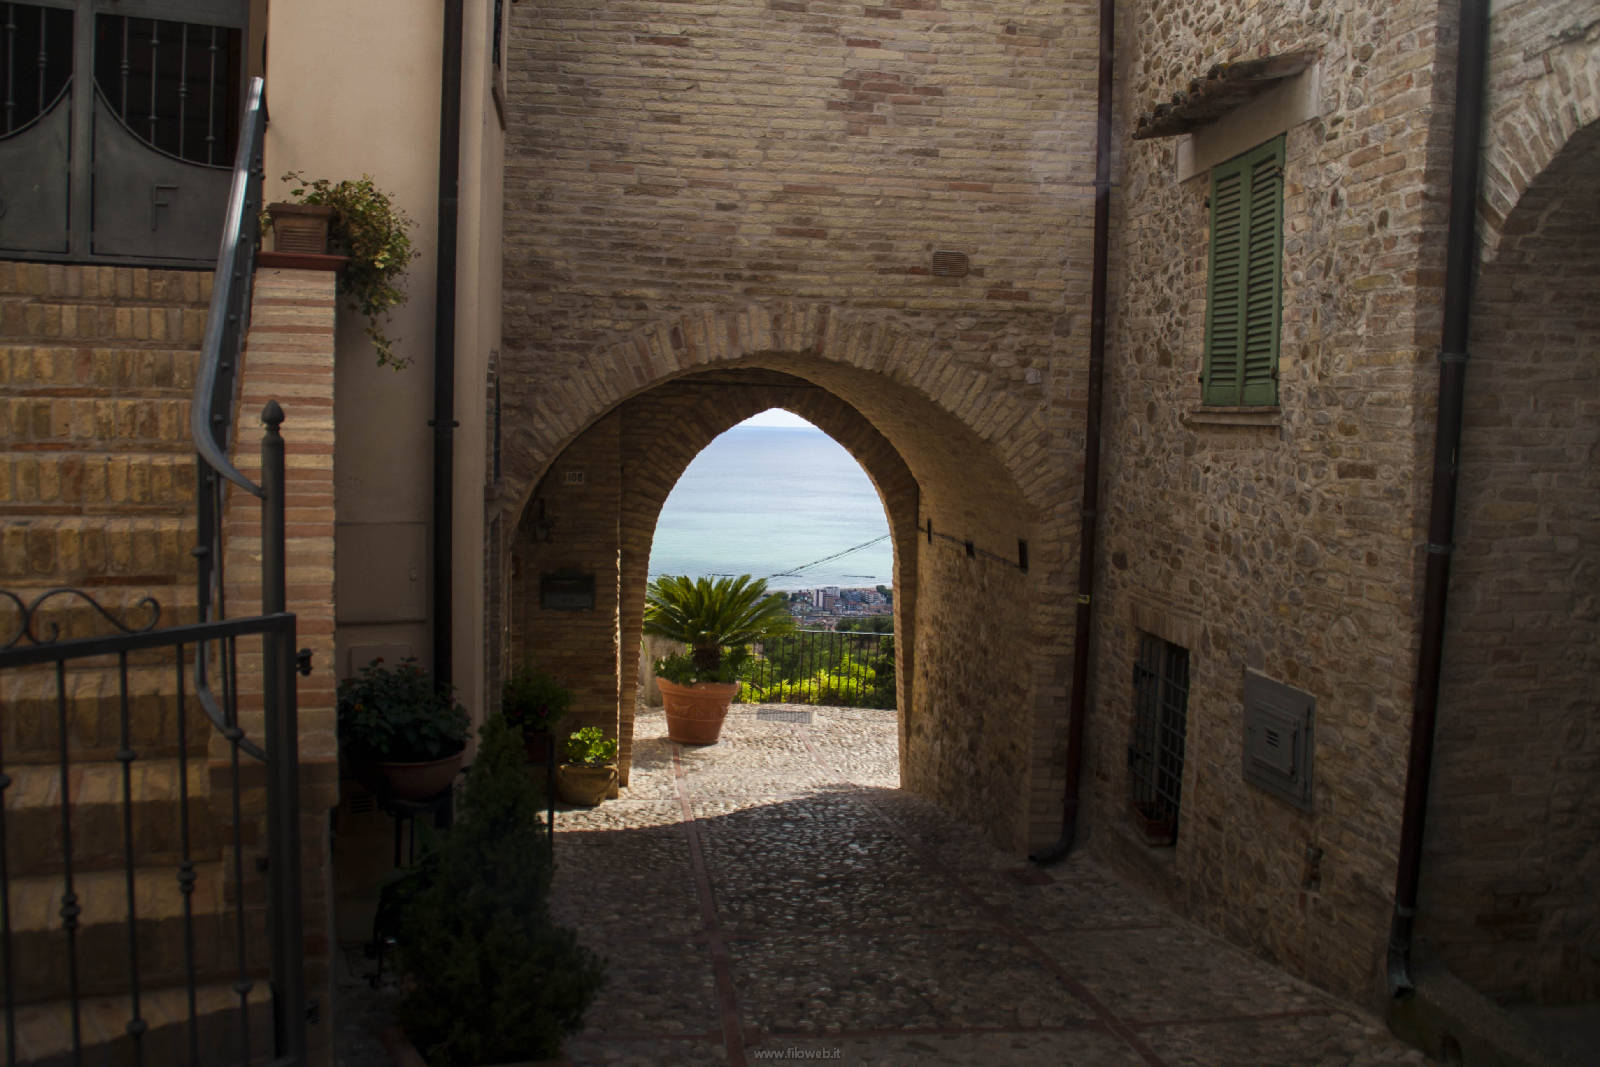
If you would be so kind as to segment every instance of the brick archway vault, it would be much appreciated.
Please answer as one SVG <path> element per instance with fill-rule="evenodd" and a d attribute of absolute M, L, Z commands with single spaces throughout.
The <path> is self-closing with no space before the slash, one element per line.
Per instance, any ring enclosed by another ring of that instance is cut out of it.
<path fill-rule="evenodd" d="M 1030 403 L 1028 382 L 952 364 L 930 339 L 866 318 L 850 321 L 821 307 L 785 304 L 683 317 L 594 349 L 582 374 L 544 382 L 507 373 L 502 379 L 505 472 L 503 504 L 491 506 L 491 528 L 505 533 L 491 549 L 490 632 L 504 633 L 508 662 L 531 661 L 554 671 L 578 691 L 578 720 L 615 730 L 629 755 L 644 583 L 655 522 L 665 498 L 689 461 L 717 435 L 750 415 L 774 406 L 794 411 L 826 430 L 862 464 L 880 493 L 894 538 L 902 783 L 989 830 L 998 842 L 1021 849 L 1050 836 L 1049 813 L 1059 805 L 1058 739 L 1064 735 L 1063 689 L 1071 641 L 1067 581 L 1074 560 L 1058 532 L 1067 525 L 1060 509 L 1076 493 L 1045 458 L 1050 443 L 1041 400 Z M 538 578 L 559 569 L 595 574 L 598 602 L 593 613 L 545 611 L 538 604 Z"/>

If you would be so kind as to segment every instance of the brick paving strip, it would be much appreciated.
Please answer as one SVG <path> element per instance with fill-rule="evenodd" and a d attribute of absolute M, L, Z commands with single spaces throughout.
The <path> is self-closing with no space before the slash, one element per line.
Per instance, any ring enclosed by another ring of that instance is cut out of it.
<path fill-rule="evenodd" d="M 697 749 L 667 743 L 659 713 L 640 710 L 632 787 L 618 800 L 558 816 L 556 912 L 611 962 L 611 980 L 566 1051 L 573 1064 L 748 1064 L 765 1062 L 1174 1065 L 1424 1063 L 1420 1054 L 1395 1042 L 1374 1020 L 1179 920 L 1120 884 L 1081 854 L 1045 872 L 991 849 L 977 834 L 895 787 L 894 713 L 818 708 L 810 725 L 736 706 L 719 745 Z"/>

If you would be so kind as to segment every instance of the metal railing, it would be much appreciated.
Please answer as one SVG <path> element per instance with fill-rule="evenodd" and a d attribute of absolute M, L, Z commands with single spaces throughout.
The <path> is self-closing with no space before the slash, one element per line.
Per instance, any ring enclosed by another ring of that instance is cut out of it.
<path fill-rule="evenodd" d="M 266 492 L 239 472 L 226 456 L 233 424 L 238 367 L 248 327 L 262 198 L 264 119 L 263 106 L 264 82 L 256 77 L 250 85 L 232 177 L 228 209 L 219 250 L 192 403 L 190 425 L 197 452 L 198 544 L 196 548 L 198 612 L 202 622 L 225 618 L 222 530 L 227 480 L 259 499 Z M 209 680 L 210 657 L 201 654 L 195 658 L 195 689 L 202 706 L 218 729 L 225 732 L 236 724 L 228 722 Z M 267 755 L 253 740 L 242 739 L 243 751 L 263 761 Z M 225 691 L 232 687 L 231 664 L 223 659 L 221 684 Z"/>
<path fill-rule="evenodd" d="M 746 683 L 741 699 L 752 702 L 884 708 L 896 706 L 894 634 L 803 630 L 767 639 L 753 648 L 754 656 L 744 675 Z"/>

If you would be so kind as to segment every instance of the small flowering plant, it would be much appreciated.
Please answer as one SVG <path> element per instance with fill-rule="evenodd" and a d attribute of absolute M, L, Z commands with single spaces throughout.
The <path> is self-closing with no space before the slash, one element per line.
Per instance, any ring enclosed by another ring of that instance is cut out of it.
<path fill-rule="evenodd" d="M 450 687 L 441 687 L 415 659 L 407 657 L 391 669 L 379 658 L 360 670 L 358 676 L 341 681 L 338 688 L 337 725 L 340 744 L 356 757 L 383 762 L 423 762 L 447 757 L 464 749 L 469 726 L 469 714 L 455 699 Z"/>
<path fill-rule="evenodd" d="M 525 664 L 516 670 L 503 684 L 502 691 L 501 711 L 507 722 L 524 734 L 546 732 L 565 715 L 573 699 L 573 693 L 552 676 Z"/>
<path fill-rule="evenodd" d="M 297 204 L 331 206 L 330 240 L 335 250 L 349 259 L 338 275 L 338 288 L 350 305 L 368 318 L 366 332 L 376 349 L 379 365 L 402 370 L 411 360 L 397 354 L 381 323 L 386 321 L 390 309 L 407 303 L 408 294 L 400 285 L 411 262 L 417 255 L 409 234 L 415 223 L 394 201 L 392 195 L 378 188 L 371 176 L 345 180 L 307 179 L 299 172 L 288 172 L 281 180 L 298 184 L 288 192 Z"/>

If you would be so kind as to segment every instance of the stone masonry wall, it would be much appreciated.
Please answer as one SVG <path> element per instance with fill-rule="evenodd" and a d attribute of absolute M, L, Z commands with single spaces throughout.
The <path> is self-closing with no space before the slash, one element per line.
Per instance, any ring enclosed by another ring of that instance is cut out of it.
<path fill-rule="evenodd" d="M 1600 366 L 1600 123 L 1591 123 L 1538 175 L 1500 229 L 1495 254 L 1479 279 L 1466 384 L 1461 472 L 1434 774 L 1425 847 L 1419 928 L 1452 971 L 1486 994 L 1505 1000 L 1593 1001 L 1600 993 L 1600 819 L 1596 807 L 1600 766 Z"/>
<path fill-rule="evenodd" d="M 1208 173 L 1179 181 L 1175 139 L 1125 141 L 1114 205 L 1115 306 L 1108 366 L 1106 454 L 1094 706 L 1089 726 L 1087 784 L 1094 850 L 1161 891 L 1182 911 L 1317 982 L 1353 997 L 1368 997 L 1388 924 L 1408 738 L 1417 551 L 1419 439 L 1432 433 L 1421 383 L 1430 381 L 1436 343 L 1446 110 L 1432 111 L 1441 34 L 1436 5 L 1214 0 L 1198 6 L 1132 2 L 1122 8 L 1120 128 L 1220 62 L 1314 48 L 1321 58 L 1321 84 L 1313 118 L 1287 128 L 1278 408 L 1244 414 L 1203 409 L 1200 394 L 1207 279 Z M 1141 631 L 1181 645 L 1190 653 L 1182 808 L 1175 848 L 1151 849 L 1133 831 L 1126 756 L 1132 709 L 1132 667 Z M 1243 685 L 1248 667 L 1315 697 L 1314 805 L 1308 814 L 1243 781 Z"/>
<path fill-rule="evenodd" d="M 902 457 L 937 528 L 1008 559 L 1028 539 L 1034 564 L 1015 599 L 999 602 L 954 579 L 919 589 L 919 619 L 941 597 L 945 612 L 1008 615 L 1000 630 L 1027 636 L 998 650 L 973 650 L 974 621 L 919 652 L 916 704 L 936 716 L 955 758 L 938 777 L 941 799 L 986 821 L 1000 805 L 1008 844 L 1047 843 L 1059 829 L 1060 753 L 1074 527 L 1067 512 L 1075 499 L 1089 272 L 1095 5 L 926 1 L 881 7 L 747 2 L 728 4 L 545 5 L 514 10 L 509 58 L 505 339 L 502 369 L 507 524 L 516 523 L 534 485 L 570 441 L 616 404 L 676 375 L 737 363 L 799 375 L 856 409 Z M 972 729 L 967 678 L 1021 679 L 1020 756 L 992 795 L 975 751 L 956 742 Z M 966 252 L 971 269 L 962 277 L 933 274 L 933 251 Z"/>

